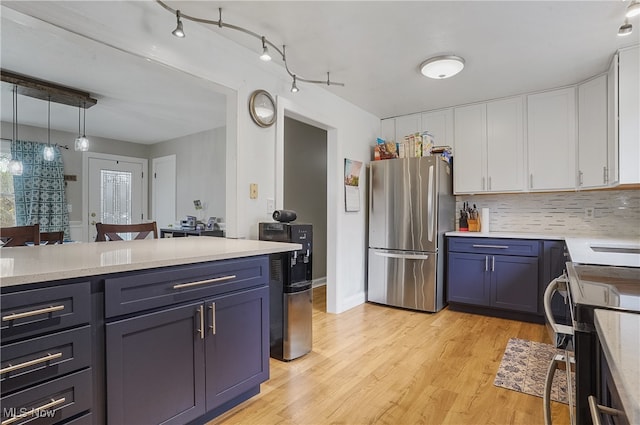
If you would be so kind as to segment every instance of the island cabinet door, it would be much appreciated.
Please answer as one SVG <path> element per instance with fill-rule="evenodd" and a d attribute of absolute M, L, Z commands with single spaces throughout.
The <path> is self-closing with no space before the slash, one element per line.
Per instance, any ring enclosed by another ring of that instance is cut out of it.
<path fill-rule="evenodd" d="M 210 299 L 204 302 L 207 315 L 207 335 L 205 339 L 207 412 L 259 385 L 269 378 L 269 302 L 268 298 L 269 288 L 263 287 Z"/>
<path fill-rule="evenodd" d="M 489 306 L 490 300 L 490 288 L 489 267 L 490 255 L 465 253 L 450 252 L 448 256 L 448 276 L 447 281 L 448 301 L 476 305 Z"/>
<path fill-rule="evenodd" d="M 512 310 L 535 313 L 538 309 L 538 257 L 508 256 L 496 255 L 489 258 L 491 274 L 491 305 L 494 307 Z"/>
<path fill-rule="evenodd" d="M 117 425 L 128 424 L 183 424 L 205 414 L 204 367 L 204 305 L 199 302 L 124 319 L 106 324 L 107 424 Z"/>

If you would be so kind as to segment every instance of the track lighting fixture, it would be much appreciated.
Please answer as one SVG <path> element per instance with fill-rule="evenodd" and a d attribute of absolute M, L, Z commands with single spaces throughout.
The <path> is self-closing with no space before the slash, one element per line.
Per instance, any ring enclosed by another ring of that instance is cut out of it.
<path fill-rule="evenodd" d="M 625 17 L 630 18 L 640 15 L 640 2 L 637 0 L 635 0 L 631 2 L 632 3 L 628 6 Z"/>
<path fill-rule="evenodd" d="M 626 36 L 631 34 L 633 30 L 632 24 L 629 23 L 627 18 L 625 20 L 624 24 L 619 27 L 618 36 L 622 36 L 620 37 Z"/>
<path fill-rule="evenodd" d="M 79 108 L 78 132 L 78 136 L 75 141 L 75 151 L 88 151 L 89 145 L 89 141 L 86 136 L 86 110 L 83 105 L 79 104 L 78 108 Z M 84 108 L 84 122 L 83 133 L 80 137 L 80 110 Z"/>
<path fill-rule="evenodd" d="M 180 12 L 178 9 L 176 12 L 177 25 L 175 29 L 172 33 L 173 35 L 179 38 L 184 38 L 185 34 L 183 30 L 183 24 L 180 18 L 181 16 Z"/>
<path fill-rule="evenodd" d="M 272 58 L 271 57 L 269 53 L 268 48 L 266 44 L 266 40 L 264 36 L 262 36 L 262 40 L 263 50 L 262 54 L 260 57 L 260 59 L 266 62 L 267 61 L 271 61 Z"/>
<path fill-rule="evenodd" d="M 47 140 L 47 144 L 44 148 L 43 152 L 43 156 L 45 161 L 53 161 L 55 157 L 54 147 L 51 145 L 50 136 L 51 125 L 50 121 L 51 115 L 51 99 L 49 95 L 48 102 L 48 124 L 47 128 L 48 132 Z"/>
<path fill-rule="evenodd" d="M 160 0 L 155 0 L 159 5 L 173 14 L 175 12 L 177 19 L 177 27 L 172 33 L 179 37 L 184 37 L 183 28 L 181 18 L 191 21 L 214 26 L 221 28 L 227 28 L 239 31 L 256 38 L 262 41 L 262 53 L 260 57 L 263 61 L 269 61 L 272 57 L 269 51 L 268 45 L 282 57 L 286 71 L 293 80 L 291 92 L 298 92 L 296 81 L 300 81 L 315 84 L 325 84 L 328 86 L 344 86 L 344 83 L 335 82 L 330 80 L 329 73 L 327 73 L 327 81 L 305 79 L 298 76 L 289 70 L 285 52 L 285 46 L 283 45 L 281 50 L 264 36 L 262 36 L 252 31 L 242 27 L 224 22 L 222 19 L 222 9 L 218 8 L 219 14 L 219 20 L 214 20 L 201 18 L 187 15 L 170 7 L 164 2 Z"/>

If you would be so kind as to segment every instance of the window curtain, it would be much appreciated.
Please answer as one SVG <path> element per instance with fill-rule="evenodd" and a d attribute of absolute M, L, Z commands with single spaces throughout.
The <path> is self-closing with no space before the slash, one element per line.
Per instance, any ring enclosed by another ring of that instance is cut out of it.
<path fill-rule="evenodd" d="M 58 146 L 54 146 L 54 161 L 48 161 L 44 160 L 44 148 L 48 145 L 40 142 L 14 140 L 11 144 L 11 150 L 12 158 L 23 162 L 23 175 L 14 177 L 14 186 L 16 221 L 17 226 L 40 224 L 40 232 L 64 231 L 65 240 L 70 238 L 68 213 L 65 198 L 64 171 L 62 155 Z"/>

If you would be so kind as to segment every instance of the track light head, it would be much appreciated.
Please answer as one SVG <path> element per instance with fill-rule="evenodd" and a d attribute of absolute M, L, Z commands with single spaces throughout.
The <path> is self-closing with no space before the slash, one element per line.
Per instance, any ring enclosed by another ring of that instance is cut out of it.
<path fill-rule="evenodd" d="M 630 18 L 640 15 L 640 2 L 639 2 L 635 0 L 628 6 L 625 17 Z"/>
<path fill-rule="evenodd" d="M 184 38 L 185 34 L 183 30 L 183 24 L 180 18 L 180 12 L 178 9 L 176 12 L 177 24 L 176 30 L 172 31 L 173 35 L 179 38 Z"/>
<path fill-rule="evenodd" d="M 629 23 L 627 19 L 626 18 L 624 24 L 619 27 L 618 36 L 622 37 L 627 36 L 631 34 L 633 30 L 632 24 Z"/>
<path fill-rule="evenodd" d="M 293 75 L 293 80 L 291 90 L 292 93 L 297 93 L 299 90 L 296 84 L 296 75 Z"/>
<path fill-rule="evenodd" d="M 266 44 L 266 40 L 264 36 L 262 36 L 262 43 L 263 49 L 262 53 L 260 57 L 261 60 L 267 62 L 267 61 L 271 61 L 272 59 L 267 46 Z"/>

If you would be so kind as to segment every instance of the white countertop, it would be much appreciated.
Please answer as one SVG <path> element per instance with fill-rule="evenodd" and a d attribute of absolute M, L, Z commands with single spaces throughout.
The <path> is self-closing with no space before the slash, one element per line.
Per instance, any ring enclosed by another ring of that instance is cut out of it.
<path fill-rule="evenodd" d="M 4 287 L 23 284 L 81 277 L 128 271 L 252 256 L 301 249 L 300 244 L 250 240 L 243 240 L 212 237 L 189 237 L 181 238 L 147 239 L 148 240 L 99 242 L 4 248 L 0 249 L 0 286 Z"/>
<path fill-rule="evenodd" d="M 640 424 L 640 361 L 639 357 L 640 349 L 640 314 L 610 311 L 610 310 L 595 309 L 595 324 L 599 339 L 629 423 L 634 424 Z"/>
<path fill-rule="evenodd" d="M 566 238 L 562 235 L 554 234 L 526 233 L 506 232 L 490 232 L 484 233 L 480 232 L 458 231 L 450 231 L 445 233 L 445 236 L 479 237 L 486 238 L 503 238 L 526 239 L 553 240 L 563 240 Z"/>
<path fill-rule="evenodd" d="M 583 237 L 579 238 L 567 237 L 565 240 L 572 262 L 584 264 L 603 265 L 633 267 L 640 267 L 640 254 L 636 253 L 606 252 L 599 252 L 591 247 L 614 247 L 627 247 L 640 249 L 640 240 L 636 239 L 623 239 L 591 238 Z"/>

